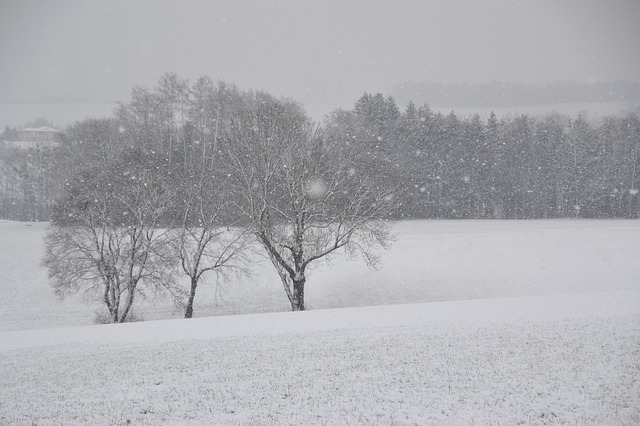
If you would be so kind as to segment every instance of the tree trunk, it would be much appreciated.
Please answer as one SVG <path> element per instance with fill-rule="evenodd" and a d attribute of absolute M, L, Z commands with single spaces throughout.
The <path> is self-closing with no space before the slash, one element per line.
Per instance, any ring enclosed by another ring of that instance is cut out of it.
<path fill-rule="evenodd" d="M 120 298 L 120 294 L 116 290 L 113 283 L 109 287 L 108 291 L 105 294 L 105 301 L 107 305 L 110 315 L 110 323 L 118 323 L 119 317 Z M 109 294 L 107 297 L 107 293 Z"/>
<path fill-rule="evenodd" d="M 196 292 L 197 284 L 198 284 L 197 279 L 198 278 L 192 277 L 191 278 L 191 285 L 190 292 L 187 304 L 185 310 L 185 318 L 187 319 L 192 318 L 193 314 L 193 305 Z"/>
<path fill-rule="evenodd" d="M 124 311 L 123 312 L 118 320 L 119 323 L 125 323 L 129 314 L 134 301 L 135 287 L 136 284 L 133 284 L 133 288 L 128 289 L 128 295 Z"/>
<path fill-rule="evenodd" d="M 305 311 L 304 298 L 304 287 L 306 279 L 302 277 L 302 279 L 293 281 L 293 292 L 291 302 L 292 307 L 292 311 Z"/>

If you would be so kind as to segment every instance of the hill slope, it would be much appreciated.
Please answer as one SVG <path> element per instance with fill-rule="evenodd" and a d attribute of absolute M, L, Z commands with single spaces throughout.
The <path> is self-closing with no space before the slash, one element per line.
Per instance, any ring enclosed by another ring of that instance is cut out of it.
<path fill-rule="evenodd" d="M 600 221 L 551 220 L 547 221 L 411 221 L 394 224 L 396 240 L 390 250 L 382 253 L 382 269 L 372 272 L 360 261 L 350 263 L 340 256 L 312 271 L 306 289 L 307 307 L 314 309 L 412 303 L 545 294 L 637 289 L 640 282 L 640 221 Z M 44 249 L 42 241 L 48 224 L 0 221 L 0 331 L 85 325 L 91 325 L 102 304 L 84 300 L 80 297 L 57 301 L 47 280 L 46 271 L 39 265 Z M 195 315 L 202 316 L 287 311 L 288 304 L 278 278 L 267 261 L 257 259 L 252 279 L 237 279 L 223 284 L 217 295 L 214 283 L 202 285 L 197 296 Z M 168 301 L 145 301 L 138 307 L 137 314 L 147 320 L 177 318 L 183 315 Z"/>
<path fill-rule="evenodd" d="M 0 361 L 0 424 L 54 423 L 59 424 L 362 424 L 523 424 L 534 425 L 567 424 L 594 425 L 640 423 L 640 363 L 640 338 L 639 291 L 616 292 L 481 300 L 222 317 L 0 333 L 3 351 Z"/>
<path fill-rule="evenodd" d="M 201 315 L 255 312 L 251 314 L 98 326 L 76 326 L 90 324 L 97 306 L 75 299 L 55 302 L 44 271 L 38 267 L 46 224 L 0 223 L 0 373 L 0 424 L 408 424 L 484 425 L 507 424 L 544 425 L 597 425 L 640 424 L 640 261 L 640 221 L 545 221 L 535 222 L 420 221 L 396 223 L 397 242 L 384 256 L 384 268 L 377 272 L 367 270 L 364 265 L 339 259 L 316 270 L 309 281 L 308 300 L 313 310 L 306 312 L 254 313 L 287 309 L 283 293 L 268 265 L 258 265 L 253 280 L 225 284 L 225 300 L 215 307 L 212 286 L 204 287 L 197 312 Z M 148 319 L 180 316 L 166 302 L 146 303 L 139 310 Z M 366 305 L 388 305 L 337 309 L 319 309 Z"/>

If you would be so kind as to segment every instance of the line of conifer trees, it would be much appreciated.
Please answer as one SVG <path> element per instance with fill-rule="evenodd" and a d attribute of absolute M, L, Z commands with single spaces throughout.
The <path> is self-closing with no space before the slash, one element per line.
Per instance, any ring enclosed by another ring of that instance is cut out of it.
<path fill-rule="evenodd" d="M 437 218 L 496 218 L 521 219 L 575 217 L 586 218 L 637 218 L 640 214 L 640 113 L 632 112 L 623 117 L 611 116 L 592 121 L 581 115 L 574 117 L 553 114 L 543 117 L 525 115 L 498 119 L 493 113 L 486 121 L 478 116 L 460 117 L 453 112 L 447 115 L 432 111 L 428 105 L 417 106 L 410 102 L 402 112 L 392 97 L 364 94 L 351 110 L 336 110 L 325 118 L 324 127 L 334 141 L 354 147 L 367 164 L 398 187 L 394 219 Z M 168 160 L 193 164 L 215 155 L 217 135 L 234 120 L 228 113 L 239 92 L 233 85 L 213 82 L 209 77 L 202 77 L 192 84 L 172 73 L 166 73 L 155 88 L 134 87 L 131 102 L 120 105 L 113 118 L 103 122 L 86 120 L 68 128 L 58 147 L 37 151 L 3 147 L 0 141 L 0 218 L 26 221 L 50 219 L 55 201 L 64 193 L 70 171 L 86 146 L 88 156 L 83 162 L 91 162 L 91 157 L 116 144 L 137 144 L 141 148 L 171 153 Z"/>
<path fill-rule="evenodd" d="M 640 211 L 638 189 L 640 182 L 640 113 L 630 113 L 623 117 L 606 117 L 594 122 L 581 115 L 573 118 L 553 113 L 541 118 L 524 115 L 499 119 L 493 114 L 485 121 L 478 116 L 459 117 L 453 112 L 447 115 L 432 111 L 427 105 L 417 107 L 411 102 L 402 113 L 392 97 L 365 94 L 357 102 L 353 111 L 335 111 L 328 120 L 336 135 L 351 143 L 358 144 L 362 155 L 367 157 L 373 166 L 392 174 L 403 189 L 397 200 L 402 204 L 397 213 L 398 218 L 496 218 L 521 219 L 575 217 L 588 218 L 638 218 Z"/>

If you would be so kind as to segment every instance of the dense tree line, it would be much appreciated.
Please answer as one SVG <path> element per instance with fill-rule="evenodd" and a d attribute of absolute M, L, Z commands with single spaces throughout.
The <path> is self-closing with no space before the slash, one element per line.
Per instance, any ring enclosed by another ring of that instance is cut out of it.
<path fill-rule="evenodd" d="M 536 119 L 527 115 L 502 119 L 444 115 L 410 102 L 402 112 L 393 98 L 365 93 L 350 111 L 336 110 L 320 125 L 312 123 L 298 103 L 261 92 L 246 92 L 204 76 L 193 83 L 167 72 L 154 88 L 135 87 L 130 102 L 121 104 L 110 119 L 86 119 L 68 128 L 56 148 L 23 150 L 1 147 L 0 213 L 3 218 L 25 220 L 52 220 L 44 262 L 59 296 L 82 291 L 100 298 L 106 309 L 101 322 L 123 322 L 133 319 L 135 300 L 147 296 L 170 296 L 189 318 L 193 316 L 195 295 L 202 280 L 211 275 L 222 277 L 249 272 L 251 258 L 258 250 L 273 265 L 293 310 L 305 310 L 304 289 L 310 268 L 340 251 L 362 256 L 371 267 L 376 265 L 375 249 L 389 246 L 388 219 L 439 218 L 500 218 L 517 219 L 566 217 L 637 218 L 640 212 L 638 189 L 640 170 L 640 116 L 608 117 L 598 123 L 556 115 Z"/>
<path fill-rule="evenodd" d="M 25 150 L 4 146 L 0 141 L 0 218 L 5 219 L 28 221 L 46 221 L 50 220 L 52 209 L 56 196 L 60 194 L 59 188 L 54 188 L 55 160 L 55 153 L 51 150 L 42 148 Z"/>
<path fill-rule="evenodd" d="M 486 121 L 477 117 L 457 117 L 454 112 L 445 115 L 432 111 L 427 104 L 419 107 L 410 102 L 402 112 L 391 97 L 364 94 L 351 111 L 337 110 L 325 119 L 326 137 L 347 144 L 373 169 L 402 189 L 396 194 L 395 218 L 544 218 L 571 217 L 600 218 L 636 218 L 639 213 L 638 191 L 640 171 L 639 148 L 640 134 L 639 113 L 630 113 L 623 117 L 607 117 L 593 123 L 582 116 L 570 117 L 554 114 L 539 119 L 526 115 L 498 120 L 493 114 Z M 139 87 L 133 89 L 131 101 L 119 107 L 109 125 L 112 129 L 106 135 L 105 123 L 81 122 L 65 131 L 65 140 L 57 149 L 19 150 L 0 146 L 0 218 L 19 220 L 49 220 L 53 205 L 69 184 L 65 173 L 104 155 L 100 150 L 114 149 L 108 141 L 124 140 L 115 145 L 171 153 L 165 156 L 170 174 L 185 167 L 193 172 L 211 165 L 220 142 L 239 119 L 232 114 L 242 102 L 240 92 L 233 86 L 203 77 L 192 84 L 174 74 L 165 74 L 154 89 Z M 89 149 L 92 143 L 98 145 L 95 150 Z"/>
<path fill-rule="evenodd" d="M 56 151 L 42 147 L 23 149 L 12 147 L 12 141 L 18 141 L 18 130 L 7 126 L 0 134 L 0 218 L 28 221 L 49 221 L 56 198 L 61 192 L 60 188 L 55 186 L 59 182 L 55 179 L 56 167 Z M 43 118 L 39 118 L 31 122 L 27 123 L 23 127 L 30 127 L 53 126 L 50 122 Z"/>
<path fill-rule="evenodd" d="M 357 146 L 360 154 L 376 168 L 390 174 L 402 187 L 396 197 L 400 206 L 394 218 L 496 218 L 519 219 L 571 217 L 598 218 L 637 218 L 640 213 L 638 190 L 640 169 L 640 113 L 631 113 L 624 117 L 606 117 L 597 125 L 580 116 L 574 118 L 558 115 L 535 118 L 526 115 L 498 120 L 493 114 L 484 122 L 478 115 L 462 119 L 453 112 L 447 115 L 434 112 L 426 105 L 419 107 L 410 102 L 405 111 L 401 113 L 392 98 L 366 94 L 358 100 L 353 111 L 336 111 L 329 117 L 328 124 L 337 136 Z"/>

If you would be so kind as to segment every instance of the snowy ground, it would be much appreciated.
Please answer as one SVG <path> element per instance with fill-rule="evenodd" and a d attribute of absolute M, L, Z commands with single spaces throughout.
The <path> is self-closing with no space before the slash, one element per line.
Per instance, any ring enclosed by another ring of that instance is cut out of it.
<path fill-rule="evenodd" d="M 418 221 L 396 224 L 397 242 L 384 256 L 384 269 L 371 273 L 361 264 L 336 259 L 330 266 L 316 270 L 309 281 L 308 302 L 314 310 L 303 313 L 286 312 L 158 321 L 106 326 L 72 327 L 91 323 L 95 308 L 75 299 L 53 304 L 45 272 L 37 267 L 45 225 L 0 222 L 0 394 L 0 424 L 295 424 L 640 425 L 640 221 L 534 221 L 530 222 Z M 225 301 L 217 307 L 205 299 L 198 306 L 200 315 L 286 310 L 284 295 L 265 264 L 250 281 L 226 284 Z M 167 304 L 147 304 L 141 313 L 148 319 L 173 314 Z M 243 310 L 238 298 L 249 289 L 254 290 Z M 331 309 L 327 307 L 388 305 Z"/>
<path fill-rule="evenodd" d="M 0 424 L 313 424 L 598 425 L 640 424 L 640 338 L 639 291 L 479 300 L 223 317 L 0 333 L 4 351 L 0 353 Z"/>
<path fill-rule="evenodd" d="M 307 282 L 306 305 L 312 309 L 398 304 L 532 295 L 639 289 L 640 282 L 640 221 L 597 221 L 551 220 L 547 221 L 416 221 L 400 222 L 393 227 L 397 238 L 390 251 L 381 252 L 383 264 L 379 271 L 371 271 L 361 262 L 352 262 L 337 258 L 313 271 Z M 85 325 L 93 324 L 96 310 L 103 308 L 100 303 L 86 303 L 78 298 L 56 302 L 45 272 L 39 265 L 43 250 L 42 240 L 47 224 L 0 221 L 0 331 Z M 285 311 L 289 307 L 278 277 L 267 262 L 257 264 L 252 278 L 224 283 L 222 299 L 214 300 L 214 285 L 210 283 L 199 288 L 194 316 L 203 316 Z M 181 316 L 168 301 L 147 301 L 135 312 L 146 320 L 177 318 Z"/>

